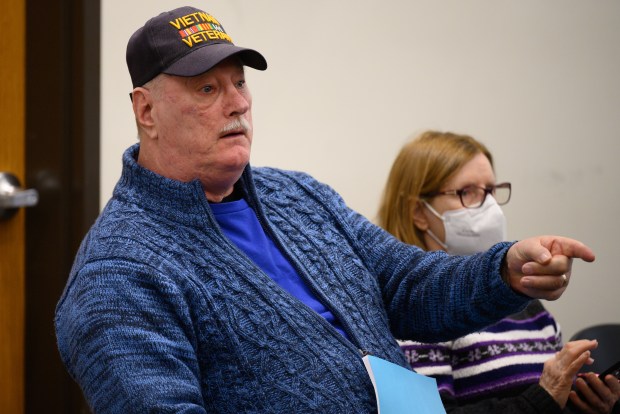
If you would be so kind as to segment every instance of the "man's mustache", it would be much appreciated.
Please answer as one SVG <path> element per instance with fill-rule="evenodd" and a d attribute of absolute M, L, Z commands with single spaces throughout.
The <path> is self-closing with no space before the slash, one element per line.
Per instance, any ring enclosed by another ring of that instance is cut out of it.
<path fill-rule="evenodd" d="M 239 116 L 232 121 L 228 124 L 224 126 L 220 132 L 221 135 L 224 135 L 230 132 L 235 131 L 243 130 L 244 134 L 251 130 L 251 126 L 247 120 L 243 117 Z"/>

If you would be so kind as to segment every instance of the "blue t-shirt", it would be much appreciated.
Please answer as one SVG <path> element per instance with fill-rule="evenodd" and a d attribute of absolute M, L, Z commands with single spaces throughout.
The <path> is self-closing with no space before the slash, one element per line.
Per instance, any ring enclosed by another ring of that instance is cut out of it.
<path fill-rule="evenodd" d="M 243 199 L 224 203 L 210 203 L 211 208 L 214 215 L 225 235 L 269 276 L 284 289 L 322 316 L 337 330 L 345 337 L 349 338 L 340 324 L 330 310 L 320 302 L 280 250 L 266 233 L 260 224 L 254 210 Z"/>

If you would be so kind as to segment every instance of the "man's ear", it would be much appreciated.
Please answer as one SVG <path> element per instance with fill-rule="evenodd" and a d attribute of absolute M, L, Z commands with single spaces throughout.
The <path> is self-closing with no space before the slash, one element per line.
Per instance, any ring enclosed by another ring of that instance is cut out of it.
<path fill-rule="evenodd" d="M 148 138 L 152 138 L 156 136 L 155 131 L 155 124 L 152 115 L 152 98 L 150 90 L 140 87 L 136 87 L 132 93 L 132 101 L 134 114 L 138 125 Z"/>
<path fill-rule="evenodd" d="M 426 209 L 422 201 L 418 199 L 412 203 L 413 215 L 413 221 L 414 225 L 417 229 L 421 231 L 425 231 L 429 228 L 429 224 L 424 210 Z"/>

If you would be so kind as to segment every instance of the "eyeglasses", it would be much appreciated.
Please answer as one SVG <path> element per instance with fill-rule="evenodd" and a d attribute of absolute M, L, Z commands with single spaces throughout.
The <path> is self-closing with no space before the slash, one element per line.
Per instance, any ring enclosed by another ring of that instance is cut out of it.
<path fill-rule="evenodd" d="M 462 205 L 466 208 L 478 208 L 482 206 L 488 194 L 492 195 L 495 199 L 498 205 L 504 205 L 509 202 L 511 195 L 511 183 L 501 183 L 495 185 L 486 187 L 472 186 L 468 186 L 461 189 L 433 192 L 421 195 L 422 197 L 427 198 L 443 195 L 458 195 Z"/>

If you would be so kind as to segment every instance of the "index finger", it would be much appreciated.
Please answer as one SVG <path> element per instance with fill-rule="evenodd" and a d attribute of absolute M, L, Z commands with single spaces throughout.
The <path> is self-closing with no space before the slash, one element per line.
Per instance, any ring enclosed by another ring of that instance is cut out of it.
<path fill-rule="evenodd" d="M 595 254 L 590 248 L 580 241 L 564 237 L 554 236 L 544 236 L 541 243 L 546 246 L 552 255 L 563 255 L 572 258 L 578 258 L 588 262 L 593 262 L 595 259 Z"/>

